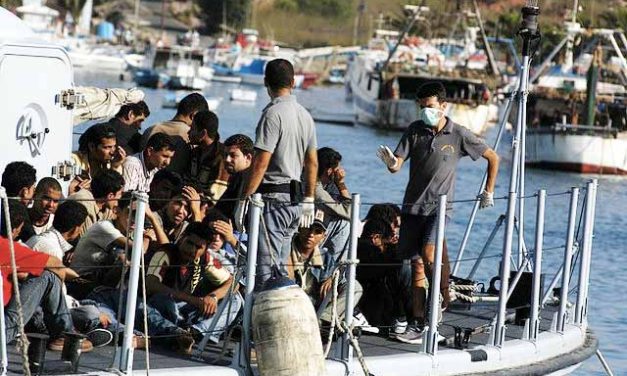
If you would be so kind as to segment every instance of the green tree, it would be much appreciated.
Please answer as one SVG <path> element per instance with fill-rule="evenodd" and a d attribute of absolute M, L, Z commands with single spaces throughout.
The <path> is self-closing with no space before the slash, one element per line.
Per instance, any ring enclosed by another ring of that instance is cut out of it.
<path fill-rule="evenodd" d="M 246 24 L 251 4 L 251 0 L 196 0 L 197 3 L 201 10 L 200 18 L 204 21 L 206 27 L 206 31 L 210 33 L 214 33 L 218 32 L 223 21 L 223 10 L 226 6 L 226 20 L 228 25 L 237 29 L 243 28 Z"/>

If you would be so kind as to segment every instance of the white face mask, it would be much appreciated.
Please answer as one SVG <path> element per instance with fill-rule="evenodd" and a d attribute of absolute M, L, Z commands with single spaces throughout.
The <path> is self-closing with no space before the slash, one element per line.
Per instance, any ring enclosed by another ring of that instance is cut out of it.
<path fill-rule="evenodd" d="M 423 121 L 427 125 L 433 127 L 437 126 L 439 122 L 443 115 L 443 111 L 435 108 L 425 107 L 420 110 L 419 115 L 419 120 Z"/>

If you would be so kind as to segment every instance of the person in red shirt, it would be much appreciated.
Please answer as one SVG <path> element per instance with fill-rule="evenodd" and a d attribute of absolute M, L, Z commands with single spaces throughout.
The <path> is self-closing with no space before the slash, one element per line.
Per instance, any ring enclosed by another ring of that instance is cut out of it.
<path fill-rule="evenodd" d="M 30 321 L 39 306 L 43 310 L 43 318 L 51 338 L 47 348 L 52 350 L 61 351 L 65 338 L 61 335 L 65 332 L 74 332 L 74 326 L 62 292 L 62 281 L 67 277 L 77 277 L 76 273 L 65 267 L 59 258 L 35 251 L 19 243 L 13 242 L 14 247 L 24 323 Z M 19 310 L 13 291 L 10 245 L 3 209 L 0 230 L 0 269 L 2 273 L 3 293 L 7 343 L 13 341 L 19 332 Z M 12 240 L 19 236 L 28 215 L 26 207 L 18 202 L 9 201 Z M 83 340 L 82 352 L 90 351 L 94 346 L 87 340 Z"/>

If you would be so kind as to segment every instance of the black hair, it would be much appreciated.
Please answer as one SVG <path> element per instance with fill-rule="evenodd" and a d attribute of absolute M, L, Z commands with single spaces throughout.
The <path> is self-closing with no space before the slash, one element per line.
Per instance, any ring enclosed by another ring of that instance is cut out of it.
<path fill-rule="evenodd" d="M 190 222 L 184 231 L 182 237 L 190 235 L 195 235 L 204 240 L 208 243 L 212 240 L 213 232 L 209 227 L 200 222 Z"/>
<path fill-rule="evenodd" d="M 104 198 L 110 193 L 115 194 L 123 188 L 125 183 L 123 178 L 121 174 L 116 171 L 112 170 L 104 170 L 92 178 L 91 187 L 91 191 L 95 199 L 100 199 Z"/>
<path fill-rule="evenodd" d="M 86 207 L 78 201 L 68 200 L 60 204 L 57 209 L 53 221 L 53 226 L 58 232 L 64 233 L 82 225 L 87 217 L 88 213 Z"/>
<path fill-rule="evenodd" d="M 123 193 L 121 197 L 118 201 L 118 207 L 120 210 L 124 210 L 128 208 L 132 202 L 133 196 L 131 191 L 128 191 Z"/>
<path fill-rule="evenodd" d="M 116 133 L 114 128 L 107 123 L 99 123 L 101 124 L 96 124 L 87 129 L 79 138 L 79 151 L 86 153 L 89 151 L 89 145 L 92 144 L 97 145 L 101 143 L 102 139 L 116 138 Z"/>
<path fill-rule="evenodd" d="M 175 149 L 174 141 L 171 136 L 164 133 L 154 133 L 148 140 L 146 144 L 146 148 L 151 147 L 155 151 L 160 151 L 164 149 L 174 151 Z"/>
<path fill-rule="evenodd" d="M 318 162 L 318 176 L 322 176 L 322 175 L 327 169 L 332 168 L 336 168 L 342 160 L 342 155 L 335 150 L 329 147 L 323 147 L 317 150 Z"/>
<path fill-rule="evenodd" d="M 55 178 L 51 177 L 43 177 L 37 184 L 34 195 L 35 197 L 39 197 L 46 193 L 49 189 L 62 192 L 62 188 L 59 182 Z"/>
<path fill-rule="evenodd" d="M 432 97 L 436 97 L 439 102 L 445 101 L 447 96 L 445 86 L 439 81 L 428 81 L 419 86 L 416 93 L 416 100 Z"/>
<path fill-rule="evenodd" d="M 30 188 L 36 181 L 36 171 L 34 167 L 27 163 L 22 161 L 16 161 L 8 164 L 2 174 L 2 179 L 1 184 L 6 190 L 7 195 L 13 197 L 19 195 L 19 191 L 23 188 Z"/>
<path fill-rule="evenodd" d="M 399 206 L 393 203 L 385 203 L 385 205 L 386 205 L 395 213 L 398 218 L 399 215 L 400 217 L 402 213 L 401 210 Z"/>
<path fill-rule="evenodd" d="M 253 142 L 251 138 L 245 135 L 241 134 L 236 134 L 227 138 L 224 142 L 225 147 L 237 146 L 244 155 L 254 155 L 254 146 Z"/>
<path fill-rule="evenodd" d="M 208 104 L 206 99 L 201 94 L 197 93 L 191 93 L 185 97 L 181 100 L 177 107 L 177 111 L 176 115 L 189 115 L 195 112 L 203 111 L 204 110 L 208 110 Z"/>
<path fill-rule="evenodd" d="M 136 116 L 142 115 L 146 118 L 150 116 L 150 111 L 148 105 L 143 100 L 136 103 L 132 103 L 121 106 L 118 112 L 115 116 L 117 118 L 123 118 L 127 116 L 131 111 Z"/>
<path fill-rule="evenodd" d="M 207 212 L 202 222 L 204 225 L 208 226 L 210 222 L 220 221 L 229 222 L 229 218 L 219 210 L 215 208 L 210 208 Z"/>
<path fill-rule="evenodd" d="M 270 90 L 275 91 L 286 88 L 291 88 L 294 80 L 294 69 L 292 64 L 288 60 L 282 59 L 275 59 L 267 63 L 265 70 L 264 80 L 265 84 Z"/>
<path fill-rule="evenodd" d="M 183 181 L 182 177 L 177 173 L 167 169 L 160 169 L 155 175 L 151 183 L 151 191 L 153 184 L 157 184 L 165 180 L 169 181 L 174 187 L 182 187 Z"/>
<path fill-rule="evenodd" d="M 390 204 L 381 203 L 379 204 L 372 205 L 367 214 L 365 218 L 369 223 L 372 220 L 378 220 L 386 222 L 389 224 L 391 224 L 395 222 L 397 215 L 397 211 L 392 208 Z"/>
<path fill-rule="evenodd" d="M 369 237 L 375 235 L 381 235 L 382 238 L 390 238 L 393 236 L 393 232 L 390 223 L 383 220 L 377 219 L 371 219 L 366 222 L 363 228 L 361 236 L 363 238 Z"/>
<path fill-rule="evenodd" d="M 219 127 L 219 120 L 217 116 L 214 112 L 208 110 L 204 110 L 196 113 L 193 120 L 192 127 L 200 130 L 204 130 L 210 138 L 211 138 L 215 141 L 219 141 L 219 135 L 218 131 Z"/>
<path fill-rule="evenodd" d="M 16 228 L 23 224 L 30 223 L 29 220 L 28 211 L 25 205 L 19 201 L 13 200 L 9 200 L 9 216 L 11 223 L 11 230 L 15 230 Z M 0 222 L 1 224 L 0 228 L 0 232 L 1 236 L 7 238 L 8 234 L 6 228 L 6 222 L 5 211 L 3 207 L 0 211 Z"/>

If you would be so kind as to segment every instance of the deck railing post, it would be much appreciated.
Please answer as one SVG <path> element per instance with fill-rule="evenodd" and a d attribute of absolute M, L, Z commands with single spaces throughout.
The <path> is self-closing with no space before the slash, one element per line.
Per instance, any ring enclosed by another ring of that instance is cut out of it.
<path fill-rule="evenodd" d="M 250 364 L 249 360 L 251 337 L 251 320 L 254 297 L 253 297 L 255 285 L 257 261 L 257 255 L 259 238 L 260 220 L 263 207 L 262 198 L 261 194 L 253 194 L 250 204 L 249 217 L 249 231 L 247 257 L 246 294 L 245 293 L 243 324 L 242 333 L 243 331 L 243 339 L 240 343 L 239 360 L 239 365 L 249 372 Z"/>
<path fill-rule="evenodd" d="M 572 261 L 573 245 L 574 247 L 575 228 L 577 213 L 577 209 L 579 197 L 579 188 L 574 187 L 571 191 L 567 232 L 563 263 L 562 282 L 560 296 L 560 304 L 557 319 L 557 333 L 563 333 L 566 321 L 566 311 L 568 299 L 568 293 L 570 281 L 570 272 Z"/>
<path fill-rule="evenodd" d="M 496 236 L 499 230 L 502 225 L 505 218 L 505 215 L 500 215 L 496 222 L 495 226 L 489 236 L 484 246 L 467 277 L 467 279 L 472 279 L 479 267 L 493 240 Z M 455 276 L 455 271 L 451 273 Z"/>
<path fill-rule="evenodd" d="M 580 263 L 577 298 L 575 312 L 575 324 L 580 326 L 584 325 L 586 321 L 587 301 L 587 297 L 591 256 L 593 231 L 596 179 L 587 183 L 586 202 L 584 222 L 583 237 L 581 252 Z"/>
<path fill-rule="evenodd" d="M 440 307 L 441 303 L 439 298 L 440 294 L 442 266 L 442 260 L 446 221 L 446 217 L 447 195 L 440 195 L 438 205 L 436 243 L 433 268 L 432 273 L 432 279 L 430 282 L 430 288 L 429 297 L 430 301 L 429 318 L 429 325 L 427 335 L 426 352 L 433 356 L 437 355 L 438 341 L 437 342 Z"/>
<path fill-rule="evenodd" d="M 539 323 L 541 284 L 542 262 L 544 225 L 545 213 L 546 190 L 540 190 L 538 193 L 536 226 L 534 266 L 533 273 L 532 296 L 529 331 L 529 338 L 532 342 L 536 341 L 539 330 Z"/>
<path fill-rule="evenodd" d="M 129 279 L 126 300 L 125 322 L 122 351 L 120 361 L 120 371 L 131 374 L 133 369 L 133 354 L 134 348 L 132 344 L 133 340 L 138 287 L 139 286 L 140 264 L 144 252 L 143 247 L 143 236 L 146 206 L 148 202 L 148 195 L 144 192 L 133 192 L 133 197 L 136 201 L 136 205 L 134 222 L 133 243 L 132 248 Z"/>
<path fill-rule="evenodd" d="M 354 300 L 355 288 L 357 255 L 358 235 L 358 227 L 360 223 L 359 215 L 361 202 L 359 194 L 352 194 L 351 208 L 350 237 L 348 259 L 346 296 L 345 315 L 344 319 L 346 327 L 350 329 L 352 325 L 355 301 Z M 348 374 L 353 374 L 353 350 L 350 344 L 350 336 L 345 332 L 343 339 L 343 353 L 348 369 Z"/>

